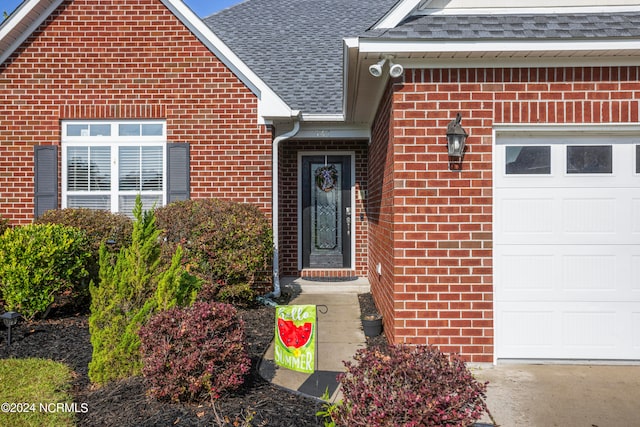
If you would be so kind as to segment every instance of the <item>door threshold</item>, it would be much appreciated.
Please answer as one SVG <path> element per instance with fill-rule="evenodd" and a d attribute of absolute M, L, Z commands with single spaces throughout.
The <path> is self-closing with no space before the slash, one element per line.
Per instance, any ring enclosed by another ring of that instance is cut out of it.
<path fill-rule="evenodd" d="M 354 270 L 347 268 L 325 269 L 320 269 L 306 268 L 298 272 L 301 278 L 308 279 L 319 279 L 344 278 L 357 278 L 356 274 Z"/>

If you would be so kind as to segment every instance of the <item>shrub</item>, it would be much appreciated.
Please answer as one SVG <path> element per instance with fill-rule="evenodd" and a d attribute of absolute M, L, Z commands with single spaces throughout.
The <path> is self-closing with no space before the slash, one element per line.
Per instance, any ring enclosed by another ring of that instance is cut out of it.
<path fill-rule="evenodd" d="M 0 217 L 0 235 L 4 234 L 6 230 L 10 228 L 10 225 L 9 220 L 3 217 Z"/>
<path fill-rule="evenodd" d="M 201 402 L 207 399 L 214 401 L 226 392 L 234 390 L 243 384 L 245 374 L 250 370 L 250 361 L 245 346 L 244 322 L 238 317 L 236 309 L 232 305 L 215 302 L 197 302 L 187 308 L 176 308 L 156 314 L 140 329 L 141 347 L 144 362 L 143 372 L 152 395 L 161 400 Z"/>
<path fill-rule="evenodd" d="M 251 303 L 255 301 L 256 294 L 249 284 L 244 283 L 235 284 L 222 286 L 217 294 L 217 299 L 221 302 L 232 304 L 237 307 L 243 307 L 245 308 L 251 306 Z"/>
<path fill-rule="evenodd" d="M 182 245 L 185 250 L 185 260 L 191 272 L 207 282 L 222 284 L 220 290 L 227 285 L 248 284 L 254 292 L 266 291 L 271 279 L 272 240 L 270 222 L 258 208 L 252 205 L 223 201 L 216 199 L 205 199 L 176 202 L 156 210 L 159 228 L 163 230 L 163 236 L 167 245 L 168 253 L 173 253 L 177 245 Z"/>
<path fill-rule="evenodd" d="M 138 197 L 134 209 L 135 218 L 130 246 L 122 249 L 115 258 L 102 244 L 100 251 L 100 284 L 91 283 L 90 288 L 92 300 L 89 327 L 93 349 L 92 359 L 89 365 L 89 377 L 92 382 L 101 384 L 141 373 L 140 340 L 138 334 L 140 327 L 150 316 L 156 310 L 194 302 L 198 281 L 184 271 L 181 265 L 181 254 L 179 250 L 174 254 L 170 268 L 164 272 L 160 268 L 160 247 L 158 241 L 159 232 L 156 227 L 153 213 L 143 212 L 140 197 Z"/>
<path fill-rule="evenodd" d="M 176 307 L 183 307 L 191 305 L 195 301 L 201 286 L 201 281 L 196 277 L 188 273 L 181 265 L 182 257 L 182 249 L 179 245 L 174 255 L 170 267 L 161 274 L 154 296 L 153 306 L 155 310 L 159 311 L 166 310 Z"/>
<path fill-rule="evenodd" d="M 382 354 L 379 349 L 371 350 L 367 349 L 359 350 L 354 358 L 357 363 L 345 362 L 346 372 L 339 377 L 344 398 L 343 404 L 331 410 L 331 417 L 338 426 L 404 426 L 408 427 L 439 426 L 468 426 L 481 417 L 486 410 L 485 396 L 486 385 L 475 380 L 463 361 L 456 356 L 448 356 L 433 347 L 427 346 L 412 347 L 399 345 L 389 347 L 388 352 Z"/>
<path fill-rule="evenodd" d="M 7 310 L 19 311 L 28 320 L 41 313 L 44 317 L 53 303 L 64 294 L 70 294 L 72 298 L 78 298 L 87 290 L 80 285 L 88 273 L 84 266 L 90 255 L 87 250 L 87 240 L 84 232 L 76 228 L 53 224 L 31 224 L 6 230 L 0 238 L 0 288 Z"/>
<path fill-rule="evenodd" d="M 80 208 L 66 208 L 68 209 L 49 210 L 33 222 L 38 223 L 53 223 L 76 227 L 85 231 L 91 251 L 91 256 L 86 267 L 89 272 L 87 283 L 92 280 L 98 282 L 99 256 L 99 250 L 101 245 L 108 242 L 107 249 L 116 253 L 122 248 L 127 246 L 131 243 L 132 221 L 127 215 L 110 213 L 109 211 Z"/>

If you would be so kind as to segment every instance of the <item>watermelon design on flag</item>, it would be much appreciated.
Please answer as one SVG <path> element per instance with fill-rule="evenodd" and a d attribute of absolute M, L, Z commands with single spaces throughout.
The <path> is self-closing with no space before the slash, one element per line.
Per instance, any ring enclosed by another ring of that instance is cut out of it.
<path fill-rule="evenodd" d="M 292 320 L 284 320 L 278 317 L 277 328 L 279 337 L 282 343 L 287 347 L 300 348 L 306 346 L 311 341 L 313 328 L 312 323 L 307 322 L 297 327 Z"/>

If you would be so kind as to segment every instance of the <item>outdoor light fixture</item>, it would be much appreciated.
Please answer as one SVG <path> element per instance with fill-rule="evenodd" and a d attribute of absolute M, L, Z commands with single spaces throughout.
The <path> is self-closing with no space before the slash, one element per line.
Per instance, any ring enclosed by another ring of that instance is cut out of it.
<path fill-rule="evenodd" d="M 389 61 L 390 68 L 389 73 L 392 78 L 396 78 L 401 76 L 404 70 L 403 66 L 399 64 Z"/>
<path fill-rule="evenodd" d="M 376 63 L 369 66 L 369 72 L 372 76 L 377 78 L 382 76 L 385 64 L 388 60 L 389 66 L 389 73 L 390 77 L 395 78 L 399 77 L 403 74 L 404 70 L 403 66 L 399 64 L 392 62 L 393 56 L 387 55 Z"/>
<path fill-rule="evenodd" d="M 461 127 L 461 115 L 459 112 L 455 119 L 450 122 L 447 127 L 447 134 L 446 132 L 449 161 L 449 169 L 460 171 L 462 167 L 462 162 L 464 154 L 466 140 L 468 136 L 467 132 Z M 458 168 L 453 168 L 454 163 L 458 165 Z M 452 161 L 452 158 L 457 158 L 457 161 Z"/>
<path fill-rule="evenodd" d="M 382 76 L 383 67 L 386 61 L 386 58 L 384 58 L 377 62 L 377 63 L 373 64 L 369 67 L 369 71 L 372 76 L 377 78 L 378 77 Z"/>
<path fill-rule="evenodd" d="M 20 314 L 16 312 L 10 311 L 2 314 L 0 317 L 3 321 L 5 326 L 7 327 L 8 333 L 7 344 L 11 346 L 11 330 L 12 326 L 16 325 L 19 317 L 20 317 Z"/>

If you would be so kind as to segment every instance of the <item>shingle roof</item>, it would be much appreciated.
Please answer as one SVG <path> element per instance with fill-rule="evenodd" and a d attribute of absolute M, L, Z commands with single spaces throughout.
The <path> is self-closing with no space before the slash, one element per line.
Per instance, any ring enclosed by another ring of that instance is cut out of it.
<path fill-rule="evenodd" d="M 620 13 L 578 13 L 566 14 L 480 15 L 418 15 L 409 17 L 396 28 L 383 31 L 367 31 L 364 37 L 377 37 L 399 39 L 459 40 L 466 39 L 570 39 L 623 38 L 640 37 L 640 12 L 622 12 Z"/>
<path fill-rule="evenodd" d="M 338 114 L 343 112 L 343 38 L 358 36 L 375 24 L 398 0 L 248 0 L 240 4 L 208 17 L 203 20 L 239 57 L 294 109 L 299 109 L 308 114 Z"/>
<path fill-rule="evenodd" d="M 591 13 L 450 15 L 440 14 L 426 15 L 416 14 L 407 18 L 395 28 L 384 30 L 369 29 L 391 9 L 398 0 L 247 0 L 237 5 L 208 17 L 204 21 L 254 72 L 294 109 L 299 109 L 308 114 L 339 114 L 343 112 L 343 37 L 354 37 L 417 40 L 510 40 L 615 39 L 640 37 L 640 12 Z"/>

